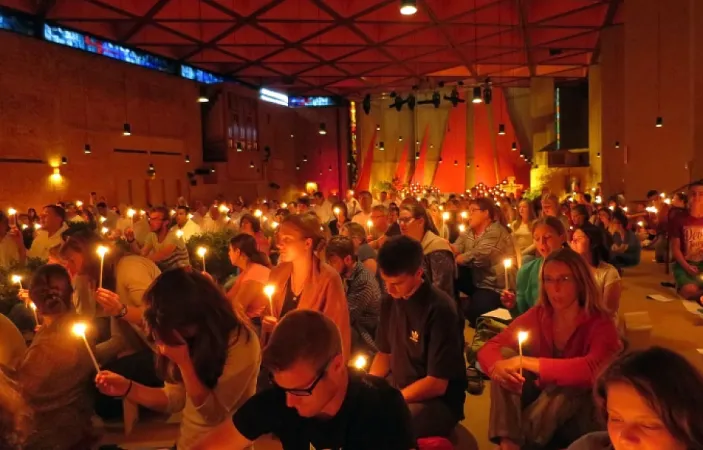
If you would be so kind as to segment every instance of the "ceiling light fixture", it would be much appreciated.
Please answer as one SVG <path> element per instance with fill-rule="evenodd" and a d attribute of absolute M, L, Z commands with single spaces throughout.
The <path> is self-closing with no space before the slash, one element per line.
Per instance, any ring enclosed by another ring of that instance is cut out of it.
<path fill-rule="evenodd" d="M 404 141 L 403 140 L 402 136 L 399 136 L 398 141 L 400 142 Z"/>
<path fill-rule="evenodd" d="M 237 142 L 236 145 L 236 150 L 237 152 L 241 152 L 243 151 L 243 147 L 241 142 Z"/>
<path fill-rule="evenodd" d="M 325 135 L 327 134 L 326 125 L 325 123 L 320 123 L 319 129 L 318 132 L 321 135 Z"/>
<path fill-rule="evenodd" d="M 454 160 L 454 166 L 458 166 L 458 161 L 456 160 Z"/>
<path fill-rule="evenodd" d="M 439 157 L 438 162 L 440 165 L 443 161 L 443 158 L 441 157 Z"/>
<path fill-rule="evenodd" d="M 381 129 L 380 125 L 377 124 L 376 127 L 376 131 L 381 131 Z"/>
<path fill-rule="evenodd" d="M 511 150 L 513 151 L 517 151 L 517 144 L 514 140 L 512 143 Z"/>
<path fill-rule="evenodd" d="M 190 157 L 189 155 L 185 155 L 185 163 L 190 163 L 191 161 L 190 162 Z"/>
<path fill-rule="evenodd" d="M 614 145 L 616 149 L 619 149 L 620 147 L 620 143 L 619 141 L 615 141 L 615 145 Z"/>
<path fill-rule="evenodd" d="M 308 162 L 307 156 L 305 155 L 303 155 L 303 162 L 306 162 L 304 163 Z"/>
<path fill-rule="evenodd" d="M 66 156 L 62 157 L 61 162 L 62 165 L 66 165 L 68 164 L 68 160 Z"/>
<path fill-rule="evenodd" d="M 415 159 L 418 160 L 420 159 L 420 153 L 418 150 L 415 154 Z"/>
<path fill-rule="evenodd" d="M 132 131 L 131 130 L 131 125 L 128 123 L 124 123 L 123 126 L 123 136 L 131 136 Z"/>
<path fill-rule="evenodd" d="M 84 149 L 84 154 L 86 154 L 88 155 L 92 153 L 91 146 L 90 144 L 85 144 Z"/>
<path fill-rule="evenodd" d="M 477 86 L 473 88 L 472 103 L 477 104 L 482 103 L 483 101 L 481 91 L 481 87 Z"/>
<path fill-rule="evenodd" d="M 207 95 L 206 96 L 206 91 L 204 86 L 199 87 L 199 95 L 197 99 L 198 104 L 199 103 L 208 103 L 209 99 Z"/>
<path fill-rule="evenodd" d="M 414 15 L 417 11 L 417 9 L 416 0 L 401 0 L 400 3 L 401 4 L 400 9 L 400 13 L 403 15 Z"/>
<path fill-rule="evenodd" d="M 255 167 L 253 161 L 250 161 L 250 165 L 249 167 L 253 169 Z"/>
<path fill-rule="evenodd" d="M 384 142 L 382 141 L 378 144 L 379 146 L 379 150 L 381 151 L 385 151 Z"/>
<path fill-rule="evenodd" d="M 505 129 L 505 125 L 501 123 L 498 127 L 498 135 L 500 135 L 502 136 L 506 134 Z"/>
<path fill-rule="evenodd" d="M 659 116 L 656 118 L 655 127 L 659 128 L 663 127 L 663 118 L 660 116 Z"/>

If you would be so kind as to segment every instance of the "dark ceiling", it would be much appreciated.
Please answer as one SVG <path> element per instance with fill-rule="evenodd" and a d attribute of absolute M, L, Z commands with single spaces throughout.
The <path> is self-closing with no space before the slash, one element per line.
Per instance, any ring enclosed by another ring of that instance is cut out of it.
<path fill-rule="evenodd" d="M 437 81 L 465 80 L 470 83 L 490 76 L 495 84 L 521 85 L 534 76 L 576 78 L 585 77 L 589 65 L 597 59 L 600 30 L 621 21 L 622 0 L 417 0 L 418 12 L 412 16 L 400 15 L 398 0 L 1 0 L 0 5 L 28 12 L 65 26 L 250 82 L 299 94 L 330 94 L 352 95 L 409 88 L 413 85 L 431 85 Z"/>

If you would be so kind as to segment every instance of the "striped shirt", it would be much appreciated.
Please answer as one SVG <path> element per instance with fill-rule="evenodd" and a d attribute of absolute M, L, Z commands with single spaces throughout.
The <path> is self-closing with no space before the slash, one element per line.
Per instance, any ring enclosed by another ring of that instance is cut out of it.
<path fill-rule="evenodd" d="M 496 222 L 492 222 L 481 235 L 476 235 L 473 230 L 469 229 L 459 237 L 454 244 L 465 261 L 461 264 L 471 268 L 473 284 L 478 289 L 487 289 L 499 292 L 505 288 L 505 269 L 503 265 L 504 258 L 512 258 L 514 263 L 516 259 L 515 248 L 511 234 L 506 228 Z"/>
<path fill-rule="evenodd" d="M 171 254 L 156 263 L 160 270 L 164 271 L 176 268 L 189 267 L 190 263 L 189 255 L 184 238 L 179 238 L 173 228 L 166 236 L 163 242 L 159 242 L 156 234 L 152 232 L 148 235 L 145 242 L 145 246 L 151 246 L 150 253 L 157 253 L 167 246 L 173 245 L 176 247 Z"/>
<path fill-rule="evenodd" d="M 380 313 L 381 294 L 379 286 L 374 275 L 370 272 L 358 261 L 353 268 L 348 278 L 344 280 L 350 319 L 351 327 L 358 332 L 366 344 L 375 350 L 375 334 L 379 319 Z"/>

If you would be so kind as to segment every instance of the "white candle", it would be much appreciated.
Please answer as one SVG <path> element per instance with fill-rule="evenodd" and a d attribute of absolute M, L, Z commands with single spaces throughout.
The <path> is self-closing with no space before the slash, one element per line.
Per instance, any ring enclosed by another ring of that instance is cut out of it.
<path fill-rule="evenodd" d="M 274 314 L 274 310 L 272 301 L 272 297 L 275 292 L 275 286 L 271 284 L 269 284 L 264 287 L 264 292 L 267 296 L 269 301 L 270 310 L 272 317 Z"/>
<path fill-rule="evenodd" d="M 13 275 L 12 275 L 11 279 L 13 283 L 18 284 L 20 289 L 23 289 L 22 280 L 21 282 L 22 278 L 20 275 L 15 274 Z"/>
<path fill-rule="evenodd" d="M 204 247 L 199 247 L 197 250 L 197 254 L 202 258 L 203 268 L 203 272 L 206 272 L 206 262 L 205 258 L 207 251 L 208 250 Z"/>
<path fill-rule="evenodd" d="M 512 259 L 508 258 L 503 261 L 503 263 L 505 270 L 504 272 L 505 276 L 505 289 L 509 289 L 509 270 L 511 267 L 512 263 Z"/>
<path fill-rule="evenodd" d="M 447 212 L 443 212 L 441 215 L 441 220 L 442 218 L 441 225 L 441 229 L 440 231 L 441 237 L 446 237 L 445 228 L 445 223 L 449 218 L 451 213 Z"/>
<path fill-rule="evenodd" d="M 367 223 L 368 235 L 372 235 L 371 234 L 373 223 L 371 220 L 368 220 Z"/>
<path fill-rule="evenodd" d="M 99 288 L 102 288 L 103 283 L 103 279 L 104 257 L 107 252 L 108 253 L 109 249 L 107 247 L 103 246 L 98 246 L 97 251 L 98 256 L 99 255 L 100 259 L 100 263 L 99 284 Z"/>
<path fill-rule="evenodd" d="M 522 377 L 523 373 L 523 352 L 522 347 L 523 343 L 527 340 L 528 336 L 528 332 L 524 331 L 519 331 L 518 334 L 519 353 L 520 363 L 520 374 Z"/>
<path fill-rule="evenodd" d="M 32 302 L 30 302 L 30 308 L 33 312 L 33 314 L 35 321 L 36 324 L 39 325 L 37 310 L 36 305 Z"/>
<path fill-rule="evenodd" d="M 8 211 L 8 216 L 14 220 L 8 225 L 12 226 L 16 226 L 17 224 L 17 210 L 14 209 L 14 208 L 9 208 Z"/>
<path fill-rule="evenodd" d="M 76 336 L 80 336 L 82 338 L 89 353 L 95 368 L 97 372 L 100 372 L 100 367 L 86 338 L 85 333 L 87 326 L 83 323 L 77 323 L 73 325 L 72 331 Z"/>
<path fill-rule="evenodd" d="M 136 211 L 135 210 L 130 208 L 127 212 L 127 215 L 130 219 L 132 228 L 134 225 L 134 216 L 136 213 Z"/>

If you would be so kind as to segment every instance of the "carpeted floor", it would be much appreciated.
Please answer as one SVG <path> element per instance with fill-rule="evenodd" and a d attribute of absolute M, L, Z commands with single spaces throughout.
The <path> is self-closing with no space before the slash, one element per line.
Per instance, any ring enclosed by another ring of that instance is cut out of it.
<path fill-rule="evenodd" d="M 642 263 L 638 267 L 625 270 L 623 277 L 623 291 L 620 310 L 621 322 L 625 313 L 640 312 L 648 312 L 652 326 L 650 345 L 660 345 L 678 351 L 703 371 L 703 357 L 696 349 L 703 347 L 703 320 L 687 311 L 680 300 L 667 303 L 662 303 L 645 298 L 650 294 L 661 294 L 670 298 L 677 298 L 674 289 L 661 287 L 661 281 L 671 281 L 673 277 L 664 275 L 664 266 L 652 262 L 653 252 L 643 252 Z M 461 424 L 463 429 L 458 430 L 458 450 L 493 449 L 487 438 L 488 416 L 490 405 L 488 382 L 482 396 L 466 396 L 465 411 L 466 418 Z M 127 438 L 116 432 L 106 432 L 102 442 L 116 444 L 129 449 L 152 448 L 166 445 L 174 440 L 177 430 L 177 426 L 155 423 L 137 425 L 133 434 Z M 281 448 L 278 443 L 269 438 L 265 438 L 256 443 L 255 450 L 277 450 Z M 473 334 L 472 330 L 466 329 L 467 342 L 471 341 Z"/>

